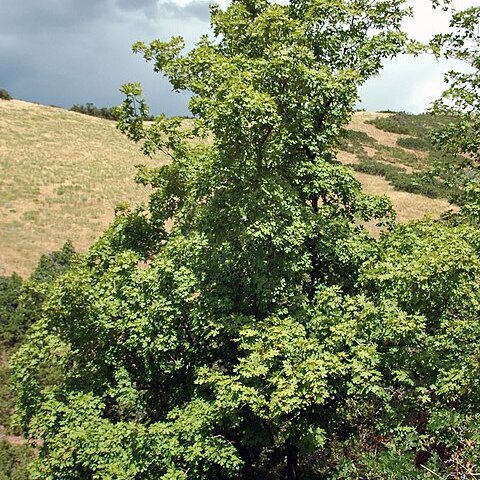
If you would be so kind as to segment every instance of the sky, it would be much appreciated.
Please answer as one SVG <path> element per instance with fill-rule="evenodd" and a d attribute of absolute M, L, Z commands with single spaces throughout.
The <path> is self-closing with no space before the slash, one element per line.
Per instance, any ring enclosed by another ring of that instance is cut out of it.
<path fill-rule="evenodd" d="M 2 0 L 0 20 L 0 88 L 6 88 L 14 98 L 68 108 L 75 104 L 94 103 L 97 107 L 117 105 L 123 99 L 119 90 L 121 83 L 141 81 L 147 100 L 154 114 L 180 115 L 187 114 L 188 94 L 173 93 L 167 81 L 153 71 L 141 56 L 132 53 L 131 46 L 135 41 L 167 40 L 173 35 L 183 35 L 188 46 L 193 46 L 200 35 L 209 32 L 209 0 Z M 369 80 L 360 90 L 361 100 L 359 107 L 371 111 L 390 109 L 419 113 L 425 111 L 442 90 L 443 75 L 452 65 L 423 54 L 420 58 L 402 57 L 387 61 L 381 74 Z M 425 41 L 434 33 L 447 30 L 449 17 L 441 11 L 433 11 L 429 6 L 429 0 L 408 0 L 415 11 L 415 17 L 405 22 L 404 29 L 420 41 Z M 453 0 L 457 8 L 474 5 L 478 0 Z M 225 6 L 228 0 L 220 0 L 220 5 Z"/>

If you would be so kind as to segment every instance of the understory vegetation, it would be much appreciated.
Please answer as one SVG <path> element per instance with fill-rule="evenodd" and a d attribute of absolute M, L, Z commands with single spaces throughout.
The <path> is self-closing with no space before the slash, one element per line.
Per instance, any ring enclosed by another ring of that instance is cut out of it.
<path fill-rule="evenodd" d="M 41 316 L 43 303 L 54 280 L 69 269 L 76 256 L 75 251 L 71 242 L 67 242 L 60 250 L 42 255 L 34 271 L 28 279 L 24 281 L 18 274 L 0 277 L 0 480 L 24 480 L 29 478 L 27 466 L 34 456 L 34 450 L 19 437 L 15 435 L 19 433 L 12 423 L 12 418 L 16 397 L 10 381 L 9 359 L 23 341 L 28 330 Z"/>

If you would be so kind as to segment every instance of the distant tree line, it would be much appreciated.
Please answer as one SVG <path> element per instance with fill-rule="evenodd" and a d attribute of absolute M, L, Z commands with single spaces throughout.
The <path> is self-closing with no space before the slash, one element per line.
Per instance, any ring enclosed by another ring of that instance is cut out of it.
<path fill-rule="evenodd" d="M 85 105 L 75 104 L 69 110 L 75 112 L 84 114 L 109 120 L 115 120 L 116 118 L 114 112 L 114 107 L 96 107 L 93 103 L 87 102 Z"/>
<path fill-rule="evenodd" d="M 117 120 L 116 111 L 116 107 L 98 107 L 89 101 L 85 105 L 75 104 L 70 108 L 70 112 L 71 111 L 105 119 L 110 120 Z M 150 121 L 154 121 L 154 116 L 150 115 L 145 116 L 145 120 Z"/>

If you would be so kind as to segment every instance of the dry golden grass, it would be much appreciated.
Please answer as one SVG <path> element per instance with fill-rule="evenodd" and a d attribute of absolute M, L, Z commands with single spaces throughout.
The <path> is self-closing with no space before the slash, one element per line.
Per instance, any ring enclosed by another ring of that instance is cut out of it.
<path fill-rule="evenodd" d="M 349 129 L 362 132 L 377 140 L 380 144 L 392 147 L 397 147 L 397 139 L 407 137 L 407 135 L 402 135 L 384 131 L 377 128 L 373 125 L 366 123 L 367 121 L 376 119 L 376 118 L 389 116 L 392 114 L 386 113 L 364 112 L 356 112 L 353 117 L 348 127 Z"/>
<path fill-rule="evenodd" d="M 354 176 L 362 183 L 364 191 L 369 194 L 380 195 L 385 194 L 390 197 L 393 206 L 397 213 L 397 221 L 401 223 L 414 219 L 420 218 L 426 215 L 435 218 L 440 216 L 440 214 L 452 207 L 446 199 L 434 199 L 424 196 L 406 192 L 394 190 L 392 186 L 384 178 L 359 172 L 354 172 Z"/>
<path fill-rule="evenodd" d="M 14 100 L 0 102 L 0 276 L 16 271 L 25 276 L 32 271 L 42 253 L 58 249 L 67 239 L 71 239 L 78 250 L 85 250 L 111 221 L 115 205 L 122 201 L 134 203 L 141 202 L 147 198 L 148 192 L 133 182 L 136 164 L 149 162 L 130 141 L 114 128 L 116 123 L 60 109 Z"/>
<path fill-rule="evenodd" d="M 135 165 L 140 163 L 157 165 L 166 159 L 149 160 L 140 153 L 138 148 L 115 129 L 115 123 L 56 108 L 14 100 L 0 102 L 0 275 L 6 275 L 15 271 L 24 276 L 30 273 L 43 253 L 60 248 L 67 239 L 71 239 L 78 250 L 84 250 L 95 240 L 112 220 L 115 204 L 125 201 L 135 204 L 146 200 L 149 192 L 134 183 Z M 449 206 L 445 200 L 433 200 L 422 196 L 396 191 L 381 177 L 355 173 L 368 192 L 379 194 L 386 193 L 391 197 L 401 222 L 427 215 L 437 216 Z M 362 112 L 355 115 L 349 128 L 367 133 L 384 145 L 394 145 L 399 135 L 384 132 L 364 122 L 379 114 Z M 343 152 L 341 158 L 350 163 L 355 161 L 354 155 Z"/>

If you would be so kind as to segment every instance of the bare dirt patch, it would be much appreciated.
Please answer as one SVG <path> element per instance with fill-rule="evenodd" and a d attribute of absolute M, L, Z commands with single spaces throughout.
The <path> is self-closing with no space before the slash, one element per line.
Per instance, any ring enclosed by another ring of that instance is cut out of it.
<path fill-rule="evenodd" d="M 359 164 L 360 162 L 356 155 L 352 153 L 347 152 L 343 151 L 339 151 L 337 157 L 337 158 L 342 164 L 347 165 L 355 164 Z"/>
<path fill-rule="evenodd" d="M 20 445 L 26 443 L 24 438 L 23 437 L 9 434 L 6 433 L 3 425 L 0 425 L 0 441 L 4 440 L 13 445 Z"/>
<path fill-rule="evenodd" d="M 351 121 L 348 126 L 349 129 L 365 133 L 376 140 L 380 144 L 392 147 L 398 147 L 397 142 L 398 138 L 405 138 L 409 136 L 387 132 L 379 129 L 373 125 L 366 123 L 367 121 L 382 117 L 387 117 L 391 115 L 386 113 L 362 112 L 356 112 L 353 116 Z"/>

